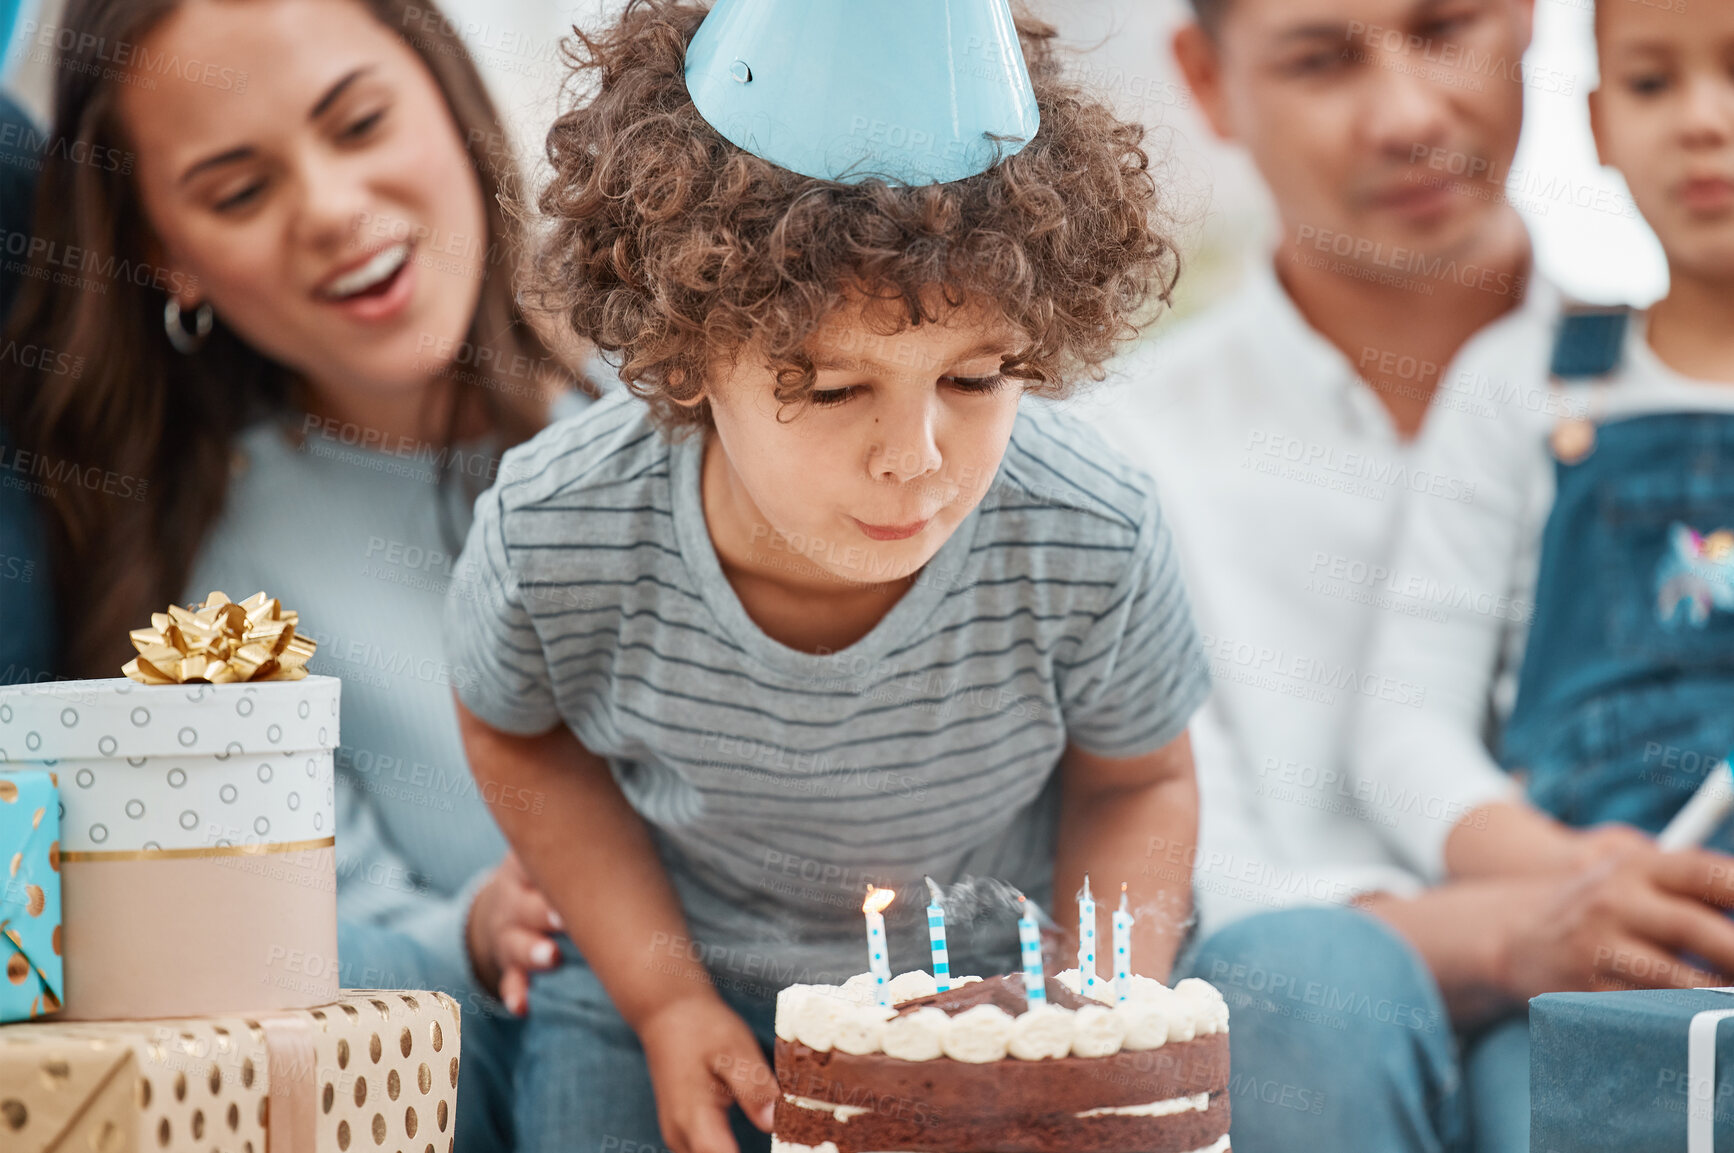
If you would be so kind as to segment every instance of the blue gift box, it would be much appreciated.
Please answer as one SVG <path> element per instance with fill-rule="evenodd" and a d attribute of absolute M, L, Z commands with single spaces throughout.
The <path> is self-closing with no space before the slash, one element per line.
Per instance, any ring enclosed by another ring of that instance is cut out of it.
<path fill-rule="evenodd" d="M 1734 991 L 1700 989 L 1548 994 L 1531 999 L 1529 1013 L 1531 1048 L 1531 1153 L 1712 1153 L 1712 1148 L 1734 1150 Z M 1698 1140 L 1688 1143 L 1689 1117 L 1695 1110 Z"/>
<path fill-rule="evenodd" d="M 35 770 L 0 773 L 0 1022 L 28 1020 L 59 1009 L 64 989 L 61 949 L 61 897 L 59 867 L 60 797 L 51 773 Z"/>

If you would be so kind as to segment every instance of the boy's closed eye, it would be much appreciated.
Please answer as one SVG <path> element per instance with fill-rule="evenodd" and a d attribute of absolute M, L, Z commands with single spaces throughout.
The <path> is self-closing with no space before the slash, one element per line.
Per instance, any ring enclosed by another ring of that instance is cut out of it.
<path fill-rule="evenodd" d="M 973 377 L 951 376 L 941 378 L 941 383 L 958 392 L 970 395 L 989 395 L 996 392 L 1005 385 L 1007 378 L 1002 372 L 985 376 Z M 819 407 L 832 407 L 844 404 L 867 388 L 862 385 L 852 385 L 841 388 L 819 389 L 807 394 L 811 403 Z"/>

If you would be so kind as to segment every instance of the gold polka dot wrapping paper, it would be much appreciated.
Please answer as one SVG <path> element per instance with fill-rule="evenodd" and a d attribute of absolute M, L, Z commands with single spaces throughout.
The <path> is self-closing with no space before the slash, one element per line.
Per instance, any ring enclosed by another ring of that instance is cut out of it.
<path fill-rule="evenodd" d="M 398 990 L 348 990 L 333 1004 L 290 1012 L 154 1021 L 27 1024 L 0 1029 L 0 1149 L 26 1151 L 98 1151 L 213 1150 L 222 1153 L 452 1153 L 461 1038 L 459 1005 L 442 993 Z"/>
<path fill-rule="evenodd" d="M 60 874 L 60 804 L 54 776 L 50 771 L 0 772 L 0 974 L 0 1022 L 28 1020 L 58 1011 L 63 996 L 62 917 Z"/>

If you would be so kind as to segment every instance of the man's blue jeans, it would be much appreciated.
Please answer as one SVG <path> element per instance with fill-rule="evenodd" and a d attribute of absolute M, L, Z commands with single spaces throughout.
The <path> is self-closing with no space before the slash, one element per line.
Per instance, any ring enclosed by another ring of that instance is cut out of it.
<path fill-rule="evenodd" d="M 1331 907 L 1286 910 L 1248 917 L 1213 934 L 1182 960 L 1181 974 L 1201 977 L 1220 987 L 1230 1007 L 1232 1143 L 1238 1153 L 1528 1153 L 1528 1022 L 1519 1016 L 1466 1041 L 1454 1034 L 1437 984 L 1419 956 L 1390 926 L 1359 910 Z"/>

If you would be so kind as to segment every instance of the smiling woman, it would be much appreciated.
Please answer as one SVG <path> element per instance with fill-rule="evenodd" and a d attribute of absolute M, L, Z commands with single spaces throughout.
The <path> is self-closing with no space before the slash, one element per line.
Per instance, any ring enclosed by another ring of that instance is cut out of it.
<path fill-rule="evenodd" d="M 518 230 L 499 202 L 514 182 L 505 138 L 472 63 L 447 28 L 423 28 L 397 0 L 277 0 L 255 3 L 79 2 L 64 17 L 82 35 L 58 63 L 53 139 L 78 142 L 45 158 L 32 237 L 30 269 L 8 331 L 82 358 L 82 374 L 18 371 L 0 391 L 0 413 L 23 447 L 51 461 L 132 477 L 146 499 L 127 503 L 74 484 L 52 494 L 52 554 L 63 585 L 67 671 L 105 674 L 127 658 L 126 630 L 180 592 L 199 543 L 222 509 L 233 436 L 258 414 L 288 405 L 357 428 L 364 443 L 403 437 L 437 446 L 491 428 L 513 443 L 541 425 L 560 367 L 513 303 Z M 125 164 L 76 164 L 78 155 L 122 155 Z"/>
<path fill-rule="evenodd" d="M 518 1008 L 526 970 L 553 962 L 549 909 L 508 856 L 464 762 L 449 686 L 464 673 L 440 660 L 438 615 L 476 495 L 494 478 L 501 453 L 539 428 L 574 377 L 523 318 L 512 295 L 521 237 L 503 203 L 516 189 L 504 131 L 451 25 L 394 0 L 73 0 L 64 18 L 50 149 L 43 162 L 26 279 L 5 338 L 64 355 L 6 367 L 0 382 L 0 419 L 43 484 L 63 674 L 112 678 L 129 655 L 128 632 L 168 603 L 265 589 L 297 609 L 321 648 L 314 669 L 345 681 L 336 788 L 340 979 L 347 985 L 444 989 L 465 1006 L 457 1149 L 510 1147 L 505 1098 L 517 1041 L 495 994 Z"/>

